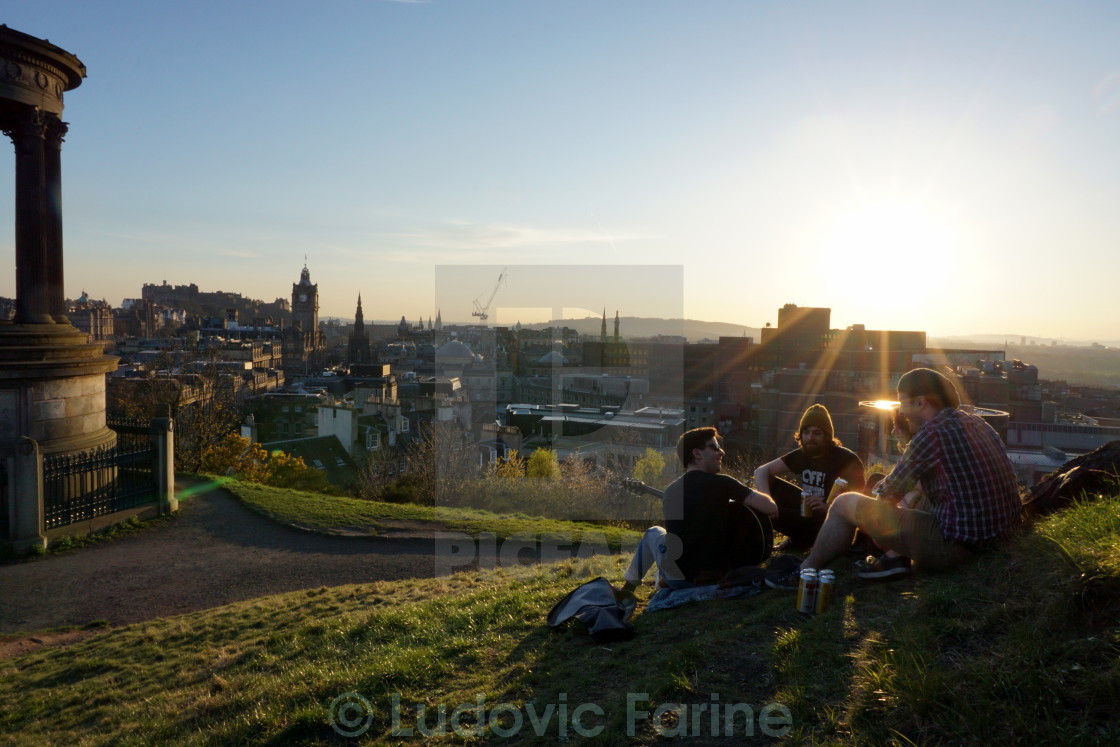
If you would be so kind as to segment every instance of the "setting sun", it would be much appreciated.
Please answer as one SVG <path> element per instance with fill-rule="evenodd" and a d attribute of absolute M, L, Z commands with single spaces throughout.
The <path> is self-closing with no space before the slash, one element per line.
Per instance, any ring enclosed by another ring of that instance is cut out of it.
<path fill-rule="evenodd" d="M 823 230 L 820 244 L 823 263 L 831 281 L 839 281 L 849 287 L 865 286 L 879 278 L 902 277 L 932 261 L 938 266 L 953 265 L 956 252 L 957 234 L 950 223 L 935 212 L 916 201 L 889 198 L 873 202 L 864 201 L 836 211 L 832 220 Z M 910 294 L 915 285 L 907 284 L 909 300 L 917 300 Z"/>

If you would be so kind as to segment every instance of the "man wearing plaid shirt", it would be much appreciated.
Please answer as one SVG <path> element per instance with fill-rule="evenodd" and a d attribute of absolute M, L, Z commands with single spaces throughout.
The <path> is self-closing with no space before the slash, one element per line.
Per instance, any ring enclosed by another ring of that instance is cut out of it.
<path fill-rule="evenodd" d="M 1007 536 L 1019 521 L 1021 504 L 1013 470 L 999 435 L 981 418 L 958 409 L 960 399 L 950 379 L 932 369 L 918 368 L 904 374 L 898 383 L 899 413 L 916 433 L 897 465 L 878 487 L 878 499 L 849 492 L 835 498 L 811 552 L 801 567 L 820 569 L 848 550 L 855 529 L 862 529 L 884 548 L 894 550 L 925 569 L 942 570 L 958 565 Z M 928 511 L 897 506 L 899 500 L 919 484 L 928 502 Z M 779 588 L 789 588 L 790 584 L 779 584 Z"/>

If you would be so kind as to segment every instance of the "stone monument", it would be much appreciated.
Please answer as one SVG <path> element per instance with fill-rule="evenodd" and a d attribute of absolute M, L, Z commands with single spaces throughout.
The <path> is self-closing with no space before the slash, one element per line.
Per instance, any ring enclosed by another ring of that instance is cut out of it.
<path fill-rule="evenodd" d="M 116 369 L 117 357 L 105 355 L 103 343 L 93 343 L 68 321 L 64 296 L 60 150 L 68 125 L 59 118 L 63 110 L 63 93 L 79 86 L 87 71 L 79 58 L 46 41 L 0 25 L 0 129 L 13 141 L 16 156 L 15 225 L 16 291 L 15 318 L 0 322 L 0 464 L 8 474 L 0 477 L 0 512 L 6 512 L 13 538 L 32 531 L 25 523 L 31 508 L 22 503 L 38 499 L 25 489 L 32 477 L 12 474 L 20 454 L 34 448 L 45 455 L 79 452 L 116 442 L 116 434 L 105 426 L 105 374 Z"/>

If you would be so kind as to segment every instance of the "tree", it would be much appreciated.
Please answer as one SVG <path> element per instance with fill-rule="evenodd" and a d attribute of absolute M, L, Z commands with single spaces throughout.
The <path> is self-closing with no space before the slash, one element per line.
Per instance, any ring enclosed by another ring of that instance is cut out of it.
<path fill-rule="evenodd" d="M 236 434 L 231 433 L 216 443 L 209 446 L 201 453 L 199 471 L 222 475 L 236 475 L 242 480 L 264 484 L 268 473 L 266 467 L 269 455 L 260 445 Z"/>
<path fill-rule="evenodd" d="M 405 468 L 411 483 L 415 484 L 419 502 L 428 505 L 453 505 L 458 498 L 464 482 L 479 474 L 477 451 L 467 435 L 453 422 L 437 421 L 420 425 L 420 437 L 411 443 L 405 451 Z"/>
<path fill-rule="evenodd" d="M 517 450 L 510 450 L 504 458 L 498 460 L 490 465 L 487 471 L 487 478 L 510 479 L 525 477 L 526 471 L 527 459 L 519 454 Z"/>
<path fill-rule="evenodd" d="M 384 500 L 384 490 L 395 481 L 400 455 L 386 445 L 369 453 L 360 464 L 356 481 L 353 486 L 353 492 L 356 497 L 365 500 Z"/>
<path fill-rule="evenodd" d="M 235 475 L 241 480 L 266 485 L 315 492 L 329 489 L 330 485 L 323 473 L 306 465 L 302 459 L 277 450 L 270 454 L 258 444 L 231 432 L 216 443 L 209 446 L 203 451 L 200 460 L 200 471 L 224 475 Z"/>
<path fill-rule="evenodd" d="M 644 453 L 635 463 L 632 474 L 635 479 L 654 487 L 659 488 L 663 487 L 663 476 L 666 466 L 665 460 L 661 454 L 653 448 L 647 447 Z"/>
<path fill-rule="evenodd" d="M 526 467 L 526 476 L 532 478 L 540 478 L 554 480 L 560 478 L 560 468 L 556 453 L 550 448 L 538 448 L 529 457 Z"/>

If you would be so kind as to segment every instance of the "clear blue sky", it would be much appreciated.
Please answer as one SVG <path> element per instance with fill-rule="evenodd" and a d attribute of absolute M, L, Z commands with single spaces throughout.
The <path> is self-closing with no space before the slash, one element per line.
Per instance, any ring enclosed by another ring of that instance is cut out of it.
<path fill-rule="evenodd" d="M 90 75 L 66 100 L 63 164 L 67 295 L 83 291 L 118 304 L 148 282 L 188 283 L 263 298 L 288 297 L 306 257 L 326 315 L 351 316 L 360 291 L 367 317 L 469 319 L 471 298 L 488 295 L 501 265 L 680 265 L 684 315 L 761 327 L 784 302 L 833 308 L 833 326 L 928 330 L 933 334 L 1004 333 L 1087 339 L 1120 339 L 1120 44 L 1120 5 L 1110 2 L 874 2 L 346 1 L 136 2 L 7 0 L 0 21 L 76 53 Z M 638 282 L 608 284 L 599 301 L 582 292 L 572 306 L 628 316 L 664 313 L 654 296 L 682 297 L 681 286 L 663 293 Z M 0 162 L 8 176 L 0 186 L 0 295 L 14 295 L 12 153 L 9 143 Z M 456 294 L 437 267 L 483 265 Z M 579 273 L 565 272 L 549 290 L 560 295 Z"/>

